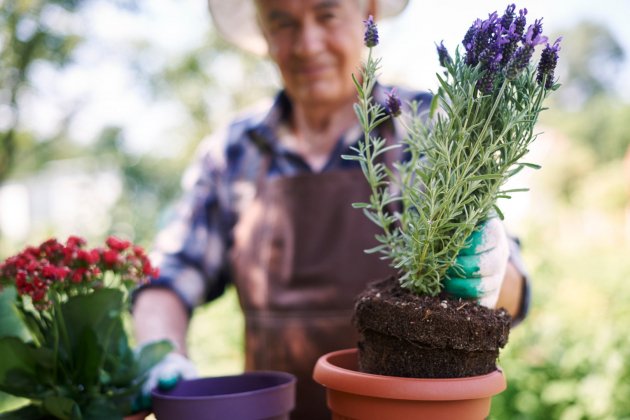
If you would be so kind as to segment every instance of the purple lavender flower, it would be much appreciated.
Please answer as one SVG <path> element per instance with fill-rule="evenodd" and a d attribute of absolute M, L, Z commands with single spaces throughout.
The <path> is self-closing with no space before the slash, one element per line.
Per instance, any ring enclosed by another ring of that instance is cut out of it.
<path fill-rule="evenodd" d="M 397 116 L 401 115 L 401 108 L 402 104 L 400 99 L 396 91 L 396 88 L 392 88 L 386 95 L 386 102 L 385 104 L 387 112 L 393 117 L 397 117 Z"/>
<path fill-rule="evenodd" d="M 379 37 L 377 27 L 375 23 L 372 15 L 370 15 L 367 20 L 364 20 L 363 22 L 365 26 L 364 42 L 365 46 L 370 48 L 378 45 L 379 41 Z"/>
<path fill-rule="evenodd" d="M 542 35 L 543 28 L 542 19 L 538 19 L 525 30 L 527 9 L 520 9 L 517 17 L 515 12 L 516 8 L 515 4 L 509 4 L 504 13 L 499 19 L 497 12 L 490 13 L 486 20 L 475 20 L 468 30 L 462 41 L 466 51 L 464 62 L 469 66 L 473 67 L 478 66 L 481 71 L 481 77 L 477 83 L 477 89 L 485 94 L 490 94 L 503 79 L 514 80 L 530 63 L 536 46 L 547 42 L 547 37 Z M 539 84 L 544 77 L 553 78 L 553 70 L 557 61 L 558 42 L 553 47 L 548 46 L 543 65 L 539 70 Z M 442 42 L 437 48 L 442 67 L 450 58 Z M 551 81 L 544 84 L 554 83 Z"/>
<path fill-rule="evenodd" d="M 500 22 L 496 22 L 493 28 L 489 38 L 487 47 L 479 54 L 479 61 L 482 71 L 484 72 L 482 77 L 478 82 L 477 87 L 484 93 L 491 93 L 493 89 L 495 79 L 499 72 L 502 59 L 504 46 L 508 41 L 503 35 L 504 30 Z"/>
<path fill-rule="evenodd" d="M 499 73 L 499 61 L 492 61 L 486 66 L 485 71 L 482 77 L 478 80 L 477 85 L 478 89 L 485 94 L 491 93 L 494 89 L 494 83 Z"/>
<path fill-rule="evenodd" d="M 524 37 L 522 46 L 518 48 L 507 64 L 504 70 L 504 73 L 507 79 L 512 80 L 514 79 L 526 68 L 530 61 L 536 46 L 547 41 L 547 37 L 543 36 L 539 33 L 540 28 L 534 24 L 529 27 L 527 32 Z"/>
<path fill-rule="evenodd" d="M 450 56 L 446 47 L 444 45 L 442 40 L 439 46 L 436 44 L 437 53 L 438 53 L 439 62 L 442 67 L 446 67 L 448 63 L 449 64 L 453 62 Z"/>
<path fill-rule="evenodd" d="M 540 20 L 536 20 L 535 24 L 529 26 L 528 30 L 524 37 L 523 42 L 524 45 L 529 45 L 533 47 L 547 42 L 548 38 L 546 36 L 542 36 L 542 26 Z"/>
<path fill-rule="evenodd" d="M 473 42 L 475 38 L 476 34 L 481 26 L 481 19 L 476 19 L 470 27 L 464 37 L 462 41 L 466 51 L 466 55 L 465 59 L 467 64 L 473 66 L 477 63 L 475 56 L 474 58 L 473 46 Z"/>
<path fill-rule="evenodd" d="M 560 49 L 560 42 L 563 38 L 558 38 L 551 47 L 548 43 L 546 47 L 542 52 L 538 66 L 536 79 L 539 85 L 543 85 L 544 81 L 544 89 L 550 89 L 554 83 L 554 73 L 558 60 L 558 52 Z"/>
<path fill-rule="evenodd" d="M 521 35 L 516 32 L 516 24 L 512 23 L 507 30 L 503 32 L 503 36 L 506 42 L 503 46 L 502 54 L 502 58 L 501 65 L 503 66 L 507 65 L 517 48 L 518 43 L 521 39 Z"/>
<path fill-rule="evenodd" d="M 498 16 L 496 12 L 492 12 L 489 16 L 487 20 L 474 22 L 478 25 L 476 32 L 475 30 L 470 43 L 470 48 L 467 48 L 466 63 L 471 66 L 474 66 L 478 64 L 483 56 L 483 53 L 490 44 L 495 39 L 495 31 L 498 21 Z"/>
<path fill-rule="evenodd" d="M 510 4 L 506 9 L 502 17 L 501 18 L 501 24 L 504 29 L 508 30 L 513 22 L 515 15 L 514 11 L 516 6 L 514 5 L 516 4 Z"/>
<path fill-rule="evenodd" d="M 535 20 L 534 24 L 529 27 L 532 31 L 532 33 L 531 38 L 535 38 L 539 35 L 542 34 L 542 18 L 540 19 Z"/>
<path fill-rule="evenodd" d="M 519 16 L 515 18 L 514 22 L 515 26 L 515 31 L 514 31 L 519 37 L 523 36 L 526 25 L 526 21 L 527 9 L 525 8 L 520 10 L 519 11 Z"/>
<path fill-rule="evenodd" d="M 525 68 L 529 63 L 533 54 L 534 48 L 529 45 L 523 45 L 517 49 L 513 56 L 509 60 L 504 70 L 505 77 L 510 80 L 514 80 Z"/>

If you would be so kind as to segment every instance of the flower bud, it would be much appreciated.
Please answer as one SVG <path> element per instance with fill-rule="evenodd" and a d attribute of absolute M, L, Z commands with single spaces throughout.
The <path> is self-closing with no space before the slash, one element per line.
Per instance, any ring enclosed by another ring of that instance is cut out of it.
<path fill-rule="evenodd" d="M 539 85 L 542 85 L 544 80 L 544 88 L 549 89 L 553 86 L 554 80 L 554 73 L 558 60 L 558 51 L 561 49 L 559 44 L 562 38 L 558 38 L 551 47 L 548 43 L 546 47 L 542 52 L 537 71 L 537 77 L 536 79 Z"/>
<path fill-rule="evenodd" d="M 372 15 L 370 15 L 367 20 L 363 20 L 365 27 L 364 42 L 366 46 L 370 48 L 376 46 L 379 42 L 379 37 L 377 27 L 375 23 Z"/>
<path fill-rule="evenodd" d="M 507 64 L 504 70 L 505 77 L 510 80 L 516 79 L 521 72 L 526 68 L 530 61 L 534 51 L 534 47 L 530 45 L 526 44 L 518 48 Z"/>
<path fill-rule="evenodd" d="M 386 94 L 386 107 L 387 111 L 392 117 L 396 117 L 400 115 L 402 111 L 401 110 L 401 101 L 396 92 L 395 87 L 391 91 Z"/>
<path fill-rule="evenodd" d="M 509 29 L 514 19 L 515 15 L 514 11 L 516 6 L 514 5 L 516 4 L 511 4 L 509 5 L 508 5 L 502 17 L 501 18 L 501 24 L 504 29 Z"/>
<path fill-rule="evenodd" d="M 452 60 L 447 50 L 442 41 L 439 45 L 436 44 L 437 53 L 438 53 L 439 62 L 442 67 L 446 67 L 446 65 L 452 63 Z"/>
<path fill-rule="evenodd" d="M 515 33 L 516 33 L 521 37 L 523 36 L 527 21 L 526 20 L 527 9 L 525 8 L 520 10 L 519 11 L 519 16 L 515 18 L 514 22 L 515 26 Z"/>

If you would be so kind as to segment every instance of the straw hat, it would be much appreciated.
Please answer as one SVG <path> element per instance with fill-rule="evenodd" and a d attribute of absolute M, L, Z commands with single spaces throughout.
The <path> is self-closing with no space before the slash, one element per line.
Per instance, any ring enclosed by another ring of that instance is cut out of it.
<path fill-rule="evenodd" d="M 223 38 L 234 45 L 242 49 L 258 55 L 264 55 L 267 51 L 267 45 L 256 21 L 254 0 L 208 0 L 209 7 L 215 26 Z M 409 0 L 377 0 L 378 14 L 378 18 L 386 18 L 396 16 L 405 8 Z"/>

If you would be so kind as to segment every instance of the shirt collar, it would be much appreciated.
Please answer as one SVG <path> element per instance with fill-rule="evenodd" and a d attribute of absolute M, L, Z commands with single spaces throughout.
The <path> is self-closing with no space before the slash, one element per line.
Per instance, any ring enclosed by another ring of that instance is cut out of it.
<path fill-rule="evenodd" d="M 292 104 L 285 90 L 281 90 L 276 96 L 270 109 L 249 131 L 250 136 L 255 141 L 257 145 L 265 150 L 272 150 L 278 146 L 278 135 L 277 131 L 280 126 L 287 123 L 292 111 Z M 386 120 L 381 129 L 385 129 L 391 132 L 393 138 L 396 142 L 401 140 L 400 136 L 405 132 L 398 118 L 391 118 Z M 350 146 L 355 144 L 362 135 L 361 127 L 357 124 L 345 134 L 341 140 L 345 146 Z M 374 87 L 372 94 L 373 98 L 379 104 L 384 107 L 387 99 L 386 95 L 389 90 L 377 82 Z"/>

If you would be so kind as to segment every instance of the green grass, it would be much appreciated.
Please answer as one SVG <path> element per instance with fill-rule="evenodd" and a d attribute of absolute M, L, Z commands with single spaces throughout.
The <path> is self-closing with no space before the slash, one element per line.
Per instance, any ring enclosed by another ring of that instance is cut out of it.
<path fill-rule="evenodd" d="M 222 297 L 195 310 L 191 323 L 188 337 L 189 355 L 196 365 L 201 376 L 217 376 L 241 373 L 244 367 L 243 344 L 244 321 L 234 288 L 229 288 Z"/>

